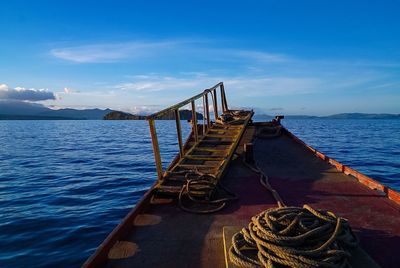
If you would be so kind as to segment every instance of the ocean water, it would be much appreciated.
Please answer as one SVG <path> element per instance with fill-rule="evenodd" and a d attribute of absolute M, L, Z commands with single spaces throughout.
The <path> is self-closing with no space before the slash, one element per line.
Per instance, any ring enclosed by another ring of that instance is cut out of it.
<path fill-rule="evenodd" d="M 155 175 L 151 143 L 147 123 L 143 121 L 0 121 L 0 267 L 79 267 L 137 202 L 154 181 Z M 374 178 L 395 189 L 400 190 L 400 120 L 324 120 L 320 119 L 286 120 L 282 122 L 288 129 L 309 144 L 330 156 Z M 177 152 L 176 134 L 173 121 L 157 121 L 157 128 L 164 166 L 168 164 Z M 184 137 L 189 133 L 189 125 L 182 121 Z"/>

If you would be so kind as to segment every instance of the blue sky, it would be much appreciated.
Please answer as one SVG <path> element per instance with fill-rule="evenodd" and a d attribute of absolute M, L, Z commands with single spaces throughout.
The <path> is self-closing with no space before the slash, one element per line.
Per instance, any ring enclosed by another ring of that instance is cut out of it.
<path fill-rule="evenodd" d="M 400 113 L 400 15 L 400 1 L 294 1 L 197 1 L 181 1 L 7 1 L 2 4 L 0 20 L 0 92 L 2 99 L 27 91 L 40 94 L 40 98 L 25 99 L 56 108 L 66 107 L 81 108 L 106 107 L 139 113 L 154 111 L 194 94 L 220 81 L 226 84 L 229 104 L 234 107 L 251 107 L 263 113 L 323 115 L 344 112 Z M 54 94 L 45 101 L 42 97 L 49 92 Z"/>

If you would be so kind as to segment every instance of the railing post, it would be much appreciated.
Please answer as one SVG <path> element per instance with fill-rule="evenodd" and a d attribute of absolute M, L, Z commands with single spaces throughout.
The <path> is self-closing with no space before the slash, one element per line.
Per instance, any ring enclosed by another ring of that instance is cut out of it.
<path fill-rule="evenodd" d="M 228 109 L 226 98 L 224 87 L 223 83 L 221 83 L 220 88 L 221 94 L 221 98 L 222 108 L 223 112 L 226 112 Z"/>
<path fill-rule="evenodd" d="M 213 90 L 213 98 L 214 96 L 213 100 L 214 104 L 213 102 L 214 114 L 215 120 L 219 119 L 218 118 L 218 109 L 217 96 L 217 92 L 215 87 Z"/>
<path fill-rule="evenodd" d="M 183 146 L 181 130 L 180 118 L 179 109 L 175 109 L 174 111 L 175 115 L 176 125 L 177 134 L 179 147 L 179 153 L 181 158 L 182 158 L 184 154 L 183 150 Z"/>
<path fill-rule="evenodd" d="M 205 100 L 205 95 L 203 95 L 202 99 L 203 113 L 202 128 L 202 135 L 205 136 L 206 132 L 206 115 Z"/>
<path fill-rule="evenodd" d="M 207 124 L 207 128 L 210 129 L 211 125 L 210 119 L 209 106 L 208 97 L 208 93 L 206 93 L 205 96 L 205 104 L 206 108 Z"/>
<path fill-rule="evenodd" d="M 192 109 L 192 118 L 193 130 L 195 138 L 196 143 L 198 141 L 198 137 L 197 122 L 197 116 L 196 112 L 195 101 L 193 100 L 191 101 Z"/>
<path fill-rule="evenodd" d="M 163 176 L 163 174 L 161 158 L 158 141 L 157 136 L 154 119 L 152 118 L 148 120 L 149 124 L 151 137 L 152 141 L 154 156 L 156 167 L 158 179 L 161 180 Z"/>

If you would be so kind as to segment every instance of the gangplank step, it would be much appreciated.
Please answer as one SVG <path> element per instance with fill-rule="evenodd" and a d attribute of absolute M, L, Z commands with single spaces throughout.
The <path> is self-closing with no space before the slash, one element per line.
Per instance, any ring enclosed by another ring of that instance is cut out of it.
<path fill-rule="evenodd" d="M 233 140 L 202 140 L 199 142 L 214 143 L 218 143 L 216 144 L 221 143 L 225 143 L 223 142 L 228 143 L 233 143 Z"/>
<path fill-rule="evenodd" d="M 212 161 L 222 161 L 226 158 L 220 156 L 204 155 L 187 155 L 183 158 L 194 160 Z"/>
<path fill-rule="evenodd" d="M 211 147 L 197 147 L 193 150 L 198 151 L 213 152 L 228 152 L 229 148 L 225 149 L 218 149 Z"/>
<path fill-rule="evenodd" d="M 220 138 L 235 138 L 239 135 L 233 135 L 219 134 L 221 135 L 215 134 L 208 134 L 204 137 Z"/>

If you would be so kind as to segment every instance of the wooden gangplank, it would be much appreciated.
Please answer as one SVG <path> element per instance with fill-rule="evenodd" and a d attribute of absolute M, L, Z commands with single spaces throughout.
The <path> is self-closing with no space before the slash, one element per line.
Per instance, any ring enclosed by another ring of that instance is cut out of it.
<path fill-rule="evenodd" d="M 201 93 L 165 109 L 148 116 L 147 117 L 149 124 L 158 179 L 156 187 L 159 193 L 179 194 L 183 185 L 186 181 L 185 175 L 190 172 L 195 172 L 212 176 L 219 180 L 223 175 L 243 134 L 248 123 L 252 119 L 253 111 L 237 111 L 229 109 L 225 93 L 224 84 L 221 82 L 205 90 Z M 177 138 L 179 149 L 179 153 L 175 159 L 168 168 L 164 171 L 162 165 L 161 157 L 155 125 L 155 120 L 165 115 L 174 117 L 176 122 Z M 187 105 L 191 105 L 192 115 L 191 119 L 192 127 L 191 135 L 188 141 L 184 145 L 182 137 L 181 124 L 179 109 Z M 196 100 L 202 100 L 203 118 L 203 124 L 198 125 Z M 211 121 L 210 106 L 212 111 L 215 122 Z M 208 101 L 211 96 L 211 102 Z M 220 100 L 220 107 L 218 104 Z"/>
<path fill-rule="evenodd" d="M 198 137 L 198 141 L 193 144 L 180 158 L 175 165 L 169 167 L 160 181 L 157 187 L 158 192 L 161 193 L 176 195 L 181 191 L 182 186 L 185 182 L 185 174 L 189 172 L 197 171 L 215 176 L 218 181 L 223 175 L 234 153 L 247 125 L 252 118 L 253 112 L 251 111 L 243 112 L 238 121 L 241 123 L 233 124 L 214 123 L 209 127 L 204 135 Z"/>

